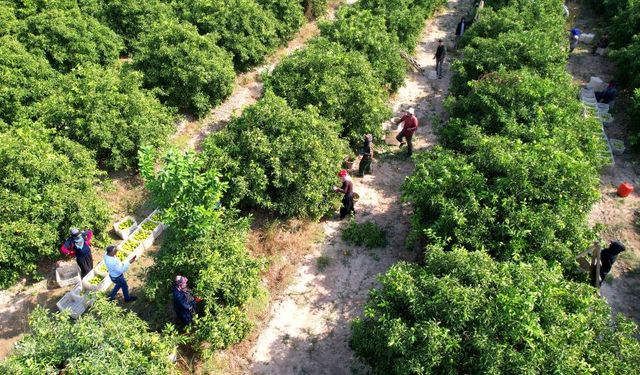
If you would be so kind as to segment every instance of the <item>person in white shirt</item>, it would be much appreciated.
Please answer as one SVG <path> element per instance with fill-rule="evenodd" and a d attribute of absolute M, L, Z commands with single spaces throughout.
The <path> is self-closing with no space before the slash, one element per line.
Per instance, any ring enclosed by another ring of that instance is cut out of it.
<path fill-rule="evenodd" d="M 114 301 L 117 293 L 121 288 L 124 296 L 125 302 L 130 302 L 135 301 L 137 297 L 129 295 L 128 289 L 128 285 L 124 276 L 124 274 L 132 263 L 136 260 L 135 256 L 127 262 L 121 262 L 116 256 L 118 251 L 115 245 L 111 245 L 107 247 L 104 259 L 110 278 L 115 285 L 108 297 L 110 301 Z"/>

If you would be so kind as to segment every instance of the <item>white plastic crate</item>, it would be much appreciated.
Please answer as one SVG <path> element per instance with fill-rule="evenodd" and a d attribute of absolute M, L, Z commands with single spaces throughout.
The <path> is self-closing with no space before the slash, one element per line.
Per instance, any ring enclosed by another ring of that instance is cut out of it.
<path fill-rule="evenodd" d="M 609 112 L 609 105 L 605 103 L 596 103 L 596 106 L 600 114 L 604 114 Z"/>
<path fill-rule="evenodd" d="M 135 253 L 135 254 L 140 255 L 144 252 L 145 248 L 143 243 L 138 241 L 136 241 L 132 238 L 130 238 L 126 241 L 124 241 L 120 243 L 117 247 L 119 252 Z M 124 245 L 126 242 L 130 242 L 136 244 L 136 247 L 132 250 L 124 250 Z"/>
<path fill-rule="evenodd" d="M 151 218 L 145 218 L 139 226 L 139 228 L 142 228 L 144 224 L 149 223 L 155 224 L 155 228 L 152 231 L 152 236 L 154 240 L 158 238 L 164 230 L 164 226 L 161 222 L 157 222 L 150 219 Z"/>
<path fill-rule="evenodd" d="M 82 289 L 80 285 L 79 285 L 71 291 L 67 293 L 58 301 L 56 305 L 59 311 L 67 310 L 72 318 L 77 319 L 81 314 L 85 312 L 87 308 L 90 304 L 90 301 L 84 296 L 80 294 Z"/>
<path fill-rule="evenodd" d="M 158 235 L 157 233 L 156 239 L 160 234 L 160 233 L 166 229 L 167 225 L 164 223 L 160 221 L 153 218 L 154 215 L 160 213 L 160 211 L 159 209 L 155 209 L 146 219 L 147 219 L 159 224 L 160 225 L 160 229 Z"/>
<path fill-rule="evenodd" d="M 610 138 L 609 141 L 612 150 L 614 154 L 619 155 L 623 154 L 625 150 L 625 148 L 624 141 L 616 139 Z"/>
<path fill-rule="evenodd" d="M 595 91 L 599 90 L 603 85 L 604 83 L 601 78 L 592 76 L 590 79 L 589 83 L 587 84 L 587 88 Z"/>
<path fill-rule="evenodd" d="M 82 290 L 92 292 L 101 291 L 105 291 L 111 286 L 111 281 L 109 277 L 103 277 L 101 282 L 96 285 L 90 283 L 90 281 L 94 276 L 101 277 L 95 271 L 93 268 L 82 280 Z"/>
<path fill-rule="evenodd" d="M 124 240 L 126 240 L 131 233 L 137 228 L 137 223 L 134 217 L 132 216 L 126 216 L 126 217 L 119 221 L 115 223 L 114 224 L 114 231 Z M 130 227 L 121 229 L 119 228 L 120 224 L 121 224 L 127 221 L 129 219 L 133 220 L 132 221 L 132 225 Z"/>
<path fill-rule="evenodd" d="M 56 281 L 60 287 L 64 287 L 80 283 L 81 275 L 79 266 L 74 262 L 68 262 L 62 264 L 56 268 Z"/>
<path fill-rule="evenodd" d="M 153 244 L 155 238 L 153 234 L 153 230 L 146 238 L 142 240 L 138 239 L 137 241 L 138 241 L 142 244 L 143 248 L 143 250 L 146 250 L 150 248 Z M 140 224 L 137 229 L 131 234 L 130 239 L 133 240 L 136 235 L 142 231 L 142 228 Z"/>
<path fill-rule="evenodd" d="M 593 40 L 595 35 L 593 34 L 586 33 L 582 33 L 579 37 L 579 41 L 584 42 L 582 43 L 588 44 L 592 43 Z"/>

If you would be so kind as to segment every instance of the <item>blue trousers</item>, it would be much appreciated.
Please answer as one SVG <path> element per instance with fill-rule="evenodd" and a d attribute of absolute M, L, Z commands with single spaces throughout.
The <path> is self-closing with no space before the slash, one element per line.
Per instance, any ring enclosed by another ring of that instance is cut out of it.
<path fill-rule="evenodd" d="M 125 299 L 125 301 L 130 299 L 129 298 L 128 285 L 123 275 L 121 275 L 115 278 L 114 278 L 110 276 L 110 277 L 112 281 L 115 285 L 108 297 L 112 300 L 115 299 L 117 293 L 121 288 Z"/>

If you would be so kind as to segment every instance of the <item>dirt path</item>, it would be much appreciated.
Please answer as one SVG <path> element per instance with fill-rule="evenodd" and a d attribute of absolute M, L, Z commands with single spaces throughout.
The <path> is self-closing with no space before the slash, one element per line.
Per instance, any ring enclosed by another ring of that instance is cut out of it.
<path fill-rule="evenodd" d="M 601 223 L 607 225 L 602 238 L 606 242 L 616 239 L 621 240 L 628 248 L 619 258 L 612 271 L 613 277 L 609 277 L 602 285 L 601 292 L 616 313 L 620 312 L 640 323 L 640 238 L 637 222 L 638 218 L 637 213 L 640 208 L 640 195 L 634 193 L 626 198 L 621 198 L 616 195 L 617 186 L 621 183 L 627 181 L 638 187 L 640 168 L 637 161 L 638 155 L 626 152 L 621 155 L 615 155 L 615 164 L 602 172 L 600 190 L 602 197 L 594 206 L 589 218 L 590 224 Z M 581 44 L 570 57 L 568 68 L 577 84 L 586 84 L 592 76 L 597 76 L 607 82 L 614 77 L 615 65 L 605 57 L 590 55 L 590 45 Z M 570 3 L 575 26 L 588 33 L 595 33 L 597 38 L 604 26 L 586 4 Z M 630 136 L 627 130 L 623 98 L 619 98 L 618 103 L 611 111 L 615 120 L 605 131 L 609 138 L 625 140 Z"/>
<path fill-rule="evenodd" d="M 269 318 L 258 337 L 251 353 L 251 362 L 248 371 L 257 374 L 344 374 L 361 372 L 365 368 L 354 356 L 348 345 L 350 321 L 361 314 L 369 290 L 376 285 L 376 276 L 385 271 L 398 260 L 414 260 L 420 251 L 406 248 L 404 238 L 409 229 L 407 208 L 399 202 L 400 187 L 405 177 L 415 168 L 410 160 L 392 153 L 390 157 L 381 156 L 373 168 L 373 175 L 354 179 L 355 191 L 362 196 L 356 207 L 358 222 L 373 221 L 386 230 L 389 243 L 385 249 L 371 250 L 350 246 L 341 239 L 341 231 L 347 223 L 333 220 L 323 223 L 325 238 L 301 264 L 291 285 L 271 306 Z M 421 124 L 415 149 L 426 149 L 436 142 L 429 120 L 434 116 L 442 116 L 442 101 L 448 89 L 449 73 L 441 80 L 428 80 L 425 74 L 411 73 L 391 103 L 397 116 L 410 105 L 415 107 Z M 451 0 L 446 8 L 426 24 L 416 56 L 419 63 L 427 72 L 434 69 L 433 56 L 438 38 L 452 38 L 451 33 L 457 21 L 467 10 L 470 5 L 469 0 Z"/>

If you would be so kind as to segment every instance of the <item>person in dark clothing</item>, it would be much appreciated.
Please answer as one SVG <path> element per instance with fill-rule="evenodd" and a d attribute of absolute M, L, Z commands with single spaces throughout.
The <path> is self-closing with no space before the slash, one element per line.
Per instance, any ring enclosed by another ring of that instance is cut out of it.
<path fill-rule="evenodd" d="M 609 42 L 607 33 L 604 33 L 597 43 L 592 47 L 592 55 L 596 55 L 596 52 L 598 48 L 603 48 L 603 49 L 608 47 Z"/>
<path fill-rule="evenodd" d="M 186 277 L 178 275 L 175 280 L 175 284 L 173 290 L 173 303 L 176 314 L 183 324 L 188 325 L 192 322 L 193 317 L 193 313 L 196 307 L 196 303 L 202 301 L 198 298 L 193 296 L 187 285 L 188 281 Z"/>
<path fill-rule="evenodd" d="M 600 256 L 601 261 L 600 274 L 600 286 L 610 271 L 618 256 L 622 252 L 626 250 L 625 246 L 621 242 L 617 241 L 612 241 L 609 246 L 609 247 L 602 250 Z M 592 285 L 595 277 L 595 266 L 592 270 Z"/>
<path fill-rule="evenodd" d="M 570 30 L 569 41 L 570 43 L 569 50 L 570 55 L 576 47 L 577 47 L 581 33 L 582 33 L 580 29 L 576 28 L 574 28 Z"/>
<path fill-rule="evenodd" d="M 343 169 L 337 174 L 343 182 L 342 187 L 340 188 L 334 186 L 334 191 L 344 194 L 342 201 L 342 206 L 340 210 L 340 219 L 344 219 L 347 215 L 351 214 L 355 214 L 354 202 L 354 198 L 353 183 L 347 171 Z"/>
<path fill-rule="evenodd" d="M 436 72 L 438 76 L 439 79 L 441 79 L 443 75 L 443 66 L 444 60 L 446 56 L 446 48 L 443 43 L 442 39 L 438 40 L 438 45 L 434 58 L 436 61 Z"/>
<path fill-rule="evenodd" d="M 359 164 L 359 176 L 363 177 L 365 173 L 371 174 L 371 165 L 373 160 L 374 154 L 374 146 L 372 142 L 373 138 L 372 134 L 367 134 L 364 139 L 364 143 L 362 153 L 362 157 Z"/>
<path fill-rule="evenodd" d="M 91 250 L 91 241 L 94 233 L 90 230 L 81 231 L 76 228 L 72 228 L 70 237 L 65 240 L 60 249 L 63 254 L 70 255 L 75 255 L 77 263 L 81 272 L 81 277 L 83 277 L 93 269 L 93 262 Z"/>
<path fill-rule="evenodd" d="M 457 49 L 459 40 L 462 36 L 466 30 L 467 26 L 465 22 L 465 18 L 463 17 L 459 23 L 458 23 L 456 28 L 455 35 L 454 48 Z"/>
<path fill-rule="evenodd" d="M 599 91 L 595 92 L 595 96 L 597 101 L 603 103 L 609 103 L 615 99 L 618 93 L 616 81 L 612 80 L 613 81 L 610 81 L 607 87 L 604 91 Z"/>
<path fill-rule="evenodd" d="M 403 122 L 404 124 L 402 131 L 396 136 L 396 140 L 400 143 L 401 148 L 405 143 L 403 140 L 404 137 L 408 146 L 408 155 L 411 156 L 413 151 L 412 140 L 413 135 L 417 131 L 418 127 L 418 120 L 415 114 L 414 108 L 409 108 L 404 116 L 399 119 L 394 125 L 397 125 Z"/>

